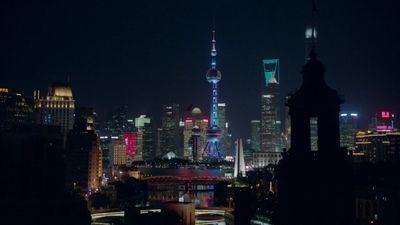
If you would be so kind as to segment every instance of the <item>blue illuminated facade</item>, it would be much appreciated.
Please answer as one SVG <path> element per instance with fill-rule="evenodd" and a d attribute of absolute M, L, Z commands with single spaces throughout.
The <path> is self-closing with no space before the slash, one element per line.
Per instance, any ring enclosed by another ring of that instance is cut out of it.
<path fill-rule="evenodd" d="M 279 59 L 265 59 L 261 62 L 263 62 L 263 68 L 265 79 L 265 86 L 268 86 L 268 84 L 272 77 L 276 77 L 275 78 L 278 83 L 280 82 L 279 71 Z"/>
<path fill-rule="evenodd" d="M 220 160 L 222 156 L 219 147 L 220 138 L 221 134 L 221 130 L 219 126 L 218 101 L 218 83 L 221 79 L 221 73 L 216 67 L 216 55 L 217 57 L 215 34 L 215 30 L 213 30 L 213 34 L 211 56 L 211 67 L 208 71 L 206 75 L 207 81 L 211 84 L 212 88 L 211 102 L 210 115 L 210 120 L 209 127 L 207 131 L 207 137 L 208 141 L 204 148 L 203 154 L 205 158 L 210 159 L 216 159 Z"/>

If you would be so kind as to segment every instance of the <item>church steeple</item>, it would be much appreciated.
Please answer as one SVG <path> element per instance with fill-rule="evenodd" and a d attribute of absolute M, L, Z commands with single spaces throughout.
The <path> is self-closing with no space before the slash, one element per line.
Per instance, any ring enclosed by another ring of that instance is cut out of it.
<path fill-rule="evenodd" d="M 305 53 L 306 63 L 311 57 L 312 52 L 313 50 L 315 54 L 316 45 L 317 41 L 317 9 L 315 1 L 316 0 L 312 0 L 311 19 L 310 23 L 307 27 L 306 25 L 305 36 Z"/>
<path fill-rule="evenodd" d="M 329 87 L 324 79 L 325 69 L 324 65 L 318 60 L 316 51 L 315 42 L 313 42 L 309 54 L 309 58 L 303 67 L 301 72 L 303 79 L 300 89 L 293 94 L 287 103 L 290 109 L 292 135 L 291 133 L 292 150 L 292 154 L 301 154 L 305 155 L 310 154 L 310 132 L 304 130 L 310 130 L 310 126 L 317 126 L 317 140 L 318 150 L 327 153 L 334 149 L 339 149 L 339 123 L 338 118 L 340 105 L 343 101 L 339 96 L 336 90 Z M 316 12 L 314 0 L 313 2 L 313 15 Z"/>
<path fill-rule="evenodd" d="M 310 33 L 311 49 L 306 53 L 309 57 L 302 69 L 303 82 L 301 86 L 289 99 L 286 104 L 289 108 L 289 112 L 291 124 L 291 143 L 289 154 L 283 159 L 279 163 L 276 175 L 278 183 L 278 216 L 280 225 L 290 225 L 294 224 L 307 225 L 345 225 L 354 224 L 354 202 L 351 171 L 352 167 L 351 161 L 347 159 L 346 151 L 340 148 L 339 112 L 342 101 L 337 91 L 327 85 L 324 78 L 325 69 L 323 65 L 317 58 L 315 43 L 315 18 Z M 316 11 L 315 2 L 312 0 L 313 15 Z M 294 187 L 295 184 L 307 184 Z"/>

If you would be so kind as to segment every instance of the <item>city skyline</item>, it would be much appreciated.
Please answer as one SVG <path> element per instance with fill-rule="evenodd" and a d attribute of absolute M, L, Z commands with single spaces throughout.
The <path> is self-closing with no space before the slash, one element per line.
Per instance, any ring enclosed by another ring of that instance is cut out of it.
<path fill-rule="evenodd" d="M 280 58 L 282 96 L 294 91 L 301 83 L 298 69 L 304 58 L 304 32 L 309 21 L 310 6 L 308 1 L 292 2 L 293 8 L 284 7 L 287 2 L 267 2 L 249 5 L 230 4 L 228 8 L 225 1 L 216 3 L 213 10 L 208 10 L 208 3 L 169 4 L 161 2 L 154 8 L 152 3 L 87 4 L 77 8 L 73 7 L 78 3 L 73 1 L 68 3 L 51 4 L 47 3 L 32 4 L 26 3 L 28 7 L 4 2 L 3 15 L 7 18 L 1 26 L 5 32 L 1 43 L 1 82 L 6 86 L 22 90 L 28 95 L 36 89 L 46 90 L 51 81 L 65 81 L 70 77 L 78 105 L 94 107 L 102 119 L 110 111 L 119 105 L 128 105 L 136 115 L 148 112 L 158 117 L 162 105 L 173 103 L 184 105 L 194 104 L 207 111 L 209 86 L 203 77 L 208 67 L 209 32 L 212 28 L 214 16 L 219 38 L 219 47 L 224 54 L 219 60 L 219 65 L 225 75 L 221 85 L 221 100 L 230 106 L 227 111 L 233 133 L 238 136 L 248 136 L 250 129 L 247 121 L 259 118 L 259 94 L 263 84 L 262 58 Z M 318 8 L 325 13 L 318 16 L 318 35 L 322 39 L 316 44 L 322 60 L 328 65 L 326 78 L 345 98 L 343 110 L 359 113 L 361 124 L 367 123 L 374 112 L 383 110 L 400 112 L 395 100 L 400 97 L 395 87 L 400 78 L 396 74 L 396 55 L 400 47 L 395 41 L 399 35 L 397 31 L 389 28 L 398 26 L 394 9 L 397 3 L 391 3 L 375 5 L 372 1 L 364 1 L 362 5 L 351 2 L 330 1 L 318 3 Z M 13 20 L 12 12 L 21 19 Z M 240 94 L 239 89 L 250 90 Z M 235 16 L 240 9 L 242 14 Z M 356 80 L 358 87 L 353 87 Z"/>
<path fill-rule="evenodd" d="M 154 224 L 177 225 L 209 224 L 228 225 L 239 224 L 298 225 L 398 225 L 400 220 L 400 135 L 398 116 L 400 112 L 397 69 L 397 55 L 400 51 L 398 40 L 396 3 L 367 0 L 362 2 L 330 1 L 317 4 L 317 0 L 291 1 L 256 1 L 243 4 L 226 0 L 179 3 L 174 1 L 86 2 L 72 0 L 63 2 L 15 2 L 0 3 L 0 28 L 3 32 L 0 38 L 0 147 L 4 164 L 4 220 L 16 224 L 74 224 L 85 225 L 104 224 L 143 225 Z"/>

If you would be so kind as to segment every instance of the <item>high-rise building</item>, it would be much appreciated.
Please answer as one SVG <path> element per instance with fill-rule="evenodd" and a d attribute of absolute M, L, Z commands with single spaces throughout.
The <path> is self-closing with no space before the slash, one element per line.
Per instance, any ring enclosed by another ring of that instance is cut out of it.
<path fill-rule="evenodd" d="M 354 150 L 355 146 L 356 135 L 358 130 L 357 131 L 358 114 L 356 113 L 341 113 L 339 122 L 340 122 L 340 146 L 349 150 Z"/>
<path fill-rule="evenodd" d="M 186 117 L 183 122 L 184 122 L 183 139 L 183 157 L 189 159 L 193 156 L 193 148 L 190 142 L 190 141 L 192 137 L 193 129 L 195 125 L 193 121 L 193 117 Z M 198 157 L 193 157 L 196 158 Z"/>
<path fill-rule="evenodd" d="M 220 150 L 223 156 L 231 155 L 229 138 L 228 135 L 229 135 L 228 124 L 226 117 L 226 103 L 218 103 L 219 123 L 219 127 L 221 130 L 220 145 Z"/>
<path fill-rule="evenodd" d="M 99 189 L 103 171 L 102 168 L 102 150 L 100 144 L 100 140 L 94 130 L 87 130 L 88 124 L 87 119 L 81 117 L 75 121 L 74 127 L 68 134 L 66 148 L 67 181 L 68 186 L 87 192 L 93 191 Z"/>
<path fill-rule="evenodd" d="M 63 135 L 67 135 L 68 131 L 72 129 L 74 124 L 74 119 L 75 101 L 73 97 L 72 90 L 70 84 L 66 83 L 54 83 L 49 87 L 47 95 L 43 98 L 40 97 L 40 91 L 35 91 L 34 97 L 35 103 L 35 109 L 37 113 L 37 117 L 36 120 L 38 124 L 48 125 L 59 126 Z"/>
<path fill-rule="evenodd" d="M 137 131 L 136 134 L 136 152 L 137 150 L 135 157 L 132 159 L 135 161 L 139 161 L 143 160 L 144 139 L 143 141 L 144 132 L 142 131 Z"/>
<path fill-rule="evenodd" d="M 281 131 L 280 107 L 279 94 L 279 82 L 275 79 L 275 75 L 273 72 L 270 79 L 268 82 L 267 86 L 263 91 L 261 98 L 261 152 L 277 152 L 281 151 L 281 141 L 280 137 Z"/>
<path fill-rule="evenodd" d="M 9 88 L 0 88 L 0 128 L 4 128 L 11 125 L 20 124 L 31 124 L 33 121 L 33 101 L 32 97 L 24 96 L 19 92 L 13 90 Z"/>
<path fill-rule="evenodd" d="M 386 111 L 382 111 L 377 113 L 371 118 L 371 122 L 369 125 L 369 129 L 374 130 L 380 132 L 391 132 L 396 130 L 395 125 L 395 116 L 392 112 Z"/>
<path fill-rule="evenodd" d="M 143 144 L 142 159 L 145 160 L 150 160 L 154 159 L 156 153 L 155 152 L 155 137 L 153 123 L 149 122 L 151 123 L 145 123 L 143 129 L 142 128 L 143 134 Z"/>
<path fill-rule="evenodd" d="M 190 156 L 191 154 L 191 159 L 196 162 L 202 160 L 202 149 L 201 130 L 198 126 L 194 126 L 192 130 L 192 132 L 191 137 L 189 141 L 189 145 L 188 150 Z"/>
<path fill-rule="evenodd" d="M 107 178 L 111 177 L 112 167 L 112 159 L 111 155 L 112 149 L 110 149 L 112 138 L 111 140 L 111 136 L 103 135 L 100 134 L 99 138 L 103 156 L 102 155 L 103 162 L 102 160 L 103 169 L 103 173 Z M 106 182 L 105 179 L 104 182 Z"/>
<path fill-rule="evenodd" d="M 179 104 L 173 104 L 171 105 L 164 106 L 163 110 L 162 123 L 160 133 L 160 148 L 158 152 L 160 152 L 161 156 L 165 155 L 169 152 L 173 152 L 181 157 L 183 153 L 182 150 L 182 136 L 180 128 L 180 116 L 181 118 L 180 108 Z"/>
<path fill-rule="evenodd" d="M 374 163 L 381 162 L 400 162 L 400 132 L 383 132 L 371 131 L 367 132 L 359 131 L 356 136 L 356 144 L 355 149 L 352 153 L 352 156 L 355 162 L 370 162 Z"/>
<path fill-rule="evenodd" d="M 127 164 L 126 145 L 124 142 L 125 141 L 121 138 L 113 140 L 110 144 L 110 149 L 113 151 L 110 151 L 111 157 L 112 166 L 113 168 L 118 166 L 125 165 Z"/>
<path fill-rule="evenodd" d="M 252 120 L 250 121 L 251 131 L 251 149 L 253 149 L 253 151 L 260 151 L 260 130 L 261 124 L 260 120 Z"/>
<path fill-rule="evenodd" d="M 202 150 L 207 143 L 207 138 L 206 133 L 209 121 L 208 118 L 204 117 L 200 108 L 195 107 L 191 110 L 190 115 L 186 115 L 186 117 L 183 122 L 183 142 L 184 150 L 183 157 L 189 159 L 198 160 L 202 160 L 203 154 Z M 192 140 L 194 138 L 197 140 Z"/>
<path fill-rule="evenodd" d="M 211 85 L 212 89 L 211 102 L 209 127 L 207 131 L 207 135 L 208 141 L 204 148 L 203 153 L 209 159 L 216 159 L 220 160 L 222 156 L 220 149 L 220 142 L 221 130 L 219 126 L 218 98 L 218 83 L 221 79 L 221 73 L 216 67 L 216 58 L 217 54 L 216 45 L 215 34 L 215 30 L 213 30 L 213 34 L 211 54 L 211 67 L 208 71 L 206 75 L 207 80 Z"/>
<path fill-rule="evenodd" d="M 263 63 L 263 67 L 265 82 L 265 87 L 267 87 L 273 76 L 277 83 L 281 82 L 280 81 L 279 72 L 280 71 L 279 66 L 279 59 L 265 59 L 261 62 Z"/>
<path fill-rule="evenodd" d="M 137 146 L 137 132 L 126 132 L 128 133 L 124 133 L 123 139 L 126 146 L 126 153 L 127 161 L 132 162 L 135 157 L 136 157 L 138 153 Z"/>
<path fill-rule="evenodd" d="M 151 118 L 145 115 L 141 115 L 137 118 L 135 118 L 135 126 L 138 131 L 138 132 L 142 132 L 142 149 L 139 149 L 141 154 L 140 155 L 142 156 L 140 160 L 150 160 L 154 158 L 155 156 L 155 138 L 153 125 L 152 120 Z M 139 158 L 136 159 L 139 160 Z"/>
<path fill-rule="evenodd" d="M 151 123 L 151 119 L 145 115 L 140 115 L 139 117 L 135 118 L 135 127 L 139 130 L 143 130 L 145 125 L 146 124 L 147 124 Z"/>
<path fill-rule="evenodd" d="M 250 138 L 247 139 L 246 138 L 243 144 L 243 148 L 244 160 L 246 166 L 253 165 L 253 155 L 255 151 L 251 146 L 252 146 L 252 143 Z"/>
<path fill-rule="evenodd" d="M 282 147 L 288 150 L 290 149 L 291 140 L 290 139 L 291 132 L 290 121 L 289 108 L 286 104 L 284 107 L 284 129 L 281 134 L 282 142 Z M 287 102 L 289 100 L 290 96 L 286 96 L 285 98 L 285 102 Z"/>

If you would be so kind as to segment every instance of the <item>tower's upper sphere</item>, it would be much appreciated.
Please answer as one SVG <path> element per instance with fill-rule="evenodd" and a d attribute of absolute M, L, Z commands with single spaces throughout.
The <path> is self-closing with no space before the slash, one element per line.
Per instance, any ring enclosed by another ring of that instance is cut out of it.
<path fill-rule="evenodd" d="M 207 80 L 211 83 L 211 82 L 215 83 L 221 80 L 221 73 L 218 69 L 212 68 L 213 69 L 209 69 L 206 75 Z"/>

